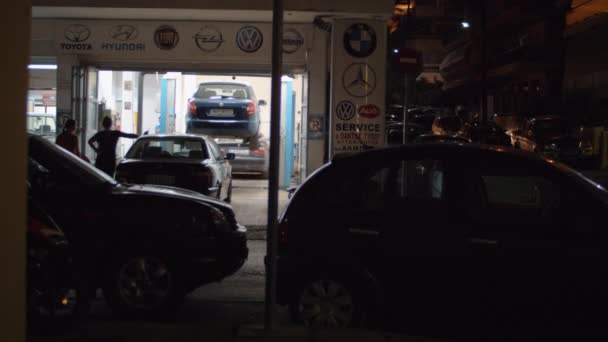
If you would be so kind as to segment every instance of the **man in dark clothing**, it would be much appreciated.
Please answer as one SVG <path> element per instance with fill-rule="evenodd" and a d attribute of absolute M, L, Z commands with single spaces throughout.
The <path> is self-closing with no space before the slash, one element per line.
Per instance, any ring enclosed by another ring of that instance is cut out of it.
<path fill-rule="evenodd" d="M 118 130 L 112 130 L 112 120 L 108 117 L 104 117 L 102 124 L 105 129 L 97 133 L 89 139 L 88 143 L 97 154 L 95 165 L 97 168 L 107 173 L 108 175 L 113 176 L 116 164 L 116 148 L 118 140 L 122 137 L 129 138 L 138 138 L 138 135 L 126 133 Z"/>

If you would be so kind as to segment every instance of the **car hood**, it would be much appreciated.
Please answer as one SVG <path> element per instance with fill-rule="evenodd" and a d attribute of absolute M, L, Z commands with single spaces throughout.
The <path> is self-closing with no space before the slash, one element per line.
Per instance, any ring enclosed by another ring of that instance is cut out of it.
<path fill-rule="evenodd" d="M 210 205 L 220 209 L 228 209 L 232 210 L 231 206 L 214 198 L 203 195 L 197 192 L 175 187 L 156 185 L 139 185 L 127 184 L 120 188 L 124 194 L 147 195 L 178 199 L 187 200 L 191 200 Z"/>

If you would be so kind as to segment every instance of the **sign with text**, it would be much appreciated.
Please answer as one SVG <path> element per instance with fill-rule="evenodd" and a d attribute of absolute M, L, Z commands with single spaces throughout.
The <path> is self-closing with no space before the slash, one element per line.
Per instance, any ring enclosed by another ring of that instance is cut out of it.
<path fill-rule="evenodd" d="M 330 118 L 331 133 L 330 146 L 332 155 L 344 152 L 354 152 L 384 145 L 384 135 L 385 118 L 384 114 L 385 98 L 386 46 L 386 30 L 383 22 L 369 19 L 339 19 L 334 22 L 332 33 L 331 90 L 331 101 L 332 114 Z"/>

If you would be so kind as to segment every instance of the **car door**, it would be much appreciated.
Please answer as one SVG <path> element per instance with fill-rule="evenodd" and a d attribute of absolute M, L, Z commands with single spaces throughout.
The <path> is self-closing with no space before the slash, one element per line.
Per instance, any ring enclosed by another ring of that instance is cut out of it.
<path fill-rule="evenodd" d="M 448 194 L 447 179 L 448 161 L 441 156 L 427 153 L 408 157 L 391 156 L 372 164 L 362 171 L 359 178 L 352 184 L 348 198 L 350 205 L 346 208 L 343 222 L 350 235 L 349 242 L 354 255 L 365 255 L 368 267 L 381 284 L 389 315 L 398 320 L 415 312 L 417 316 L 434 316 L 447 311 L 438 309 L 446 299 L 453 298 L 454 270 L 454 257 L 456 253 L 450 222 L 454 214 Z"/>
<path fill-rule="evenodd" d="M 462 168 L 461 172 L 462 178 L 460 193 L 462 206 L 462 227 L 469 227 L 465 232 L 465 243 L 471 263 L 475 264 L 480 273 L 470 275 L 480 283 L 478 294 L 488 299 L 483 310 L 497 317 L 531 322 L 542 317 L 551 306 L 567 298 L 566 294 L 571 283 L 565 279 L 577 280 L 576 270 L 568 256 L 584 256 L 591 251 L 588 237 L 580 234 L 576 240 L 567 232 L 573 217 L 565 198 L 574 198 L 567 180 L 557 176 L 539 162 L 510 156 L 489 155 L 482 158 L 483 162 L 473 163 Z"/>
<path fill-rule="evenodd" d="M 214 141 L 208 139 L 208 148 L 210 152 L 211 165 L 214 170 L 214 174 L 216 174 L 216 183 L 219 188 L 218 190 L 222 193 L 217 195 L 221 200 L 227 197 L 230 182 L 231 178 L 231 167 L 227 160 L 225 160 L 224 156 L 219 147 Z"/>

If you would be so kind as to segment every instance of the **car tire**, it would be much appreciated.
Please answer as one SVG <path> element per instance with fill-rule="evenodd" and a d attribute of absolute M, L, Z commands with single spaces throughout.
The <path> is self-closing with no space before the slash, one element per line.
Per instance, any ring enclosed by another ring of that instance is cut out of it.
<path fill-rule="evenodd" d="M 232 190 L 233 184 L 232 186 L 232 181 L 231 179 L 229 185 L 228 189 L 227 196 L 225 200 L 226 203 L 231 203 L 232 194 Z"/>
<path fill-rule="evenodd" d="M 362 292 L 357 290 L 353 283 L 346 278 L 328 275 L 318 277 L 310 278 L 302 284 L 292 297 L 289 304 L 289 309 L 292 320 L 294 323 L 316 328 L 339 328 L 356 327 L 361 325 L 363 320 L 364 302 Z"/>
<path fill-rule="evenodd" d="M 168 258 L 146 253 L 137 253 L 116 258 L 107 271 L 105 276 L 103 290 L 104 297 L 113 311 L 120 315 L 135 318 L 161 317 L 175 312 L 181 305 L 185 296 L 185 292 L 181 283 L 177 263 Z"/>

